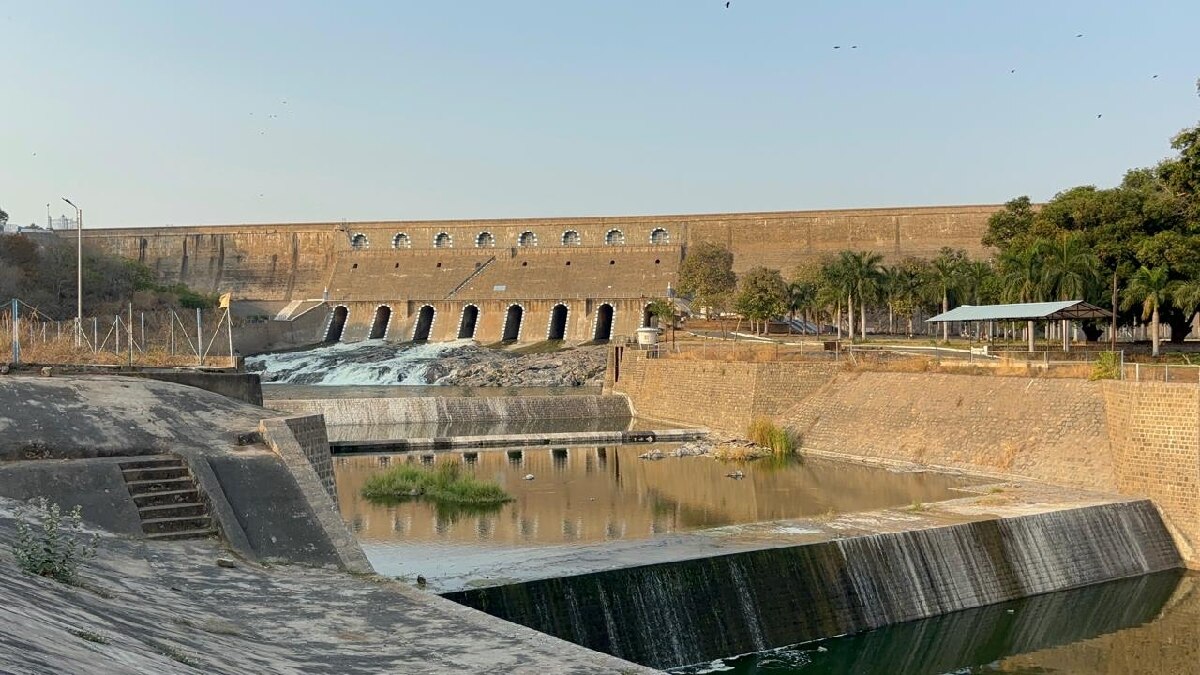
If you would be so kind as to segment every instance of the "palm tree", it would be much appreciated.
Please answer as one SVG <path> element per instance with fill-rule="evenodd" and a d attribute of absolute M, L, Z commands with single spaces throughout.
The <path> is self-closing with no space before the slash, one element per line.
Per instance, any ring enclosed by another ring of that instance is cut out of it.
<path fill-rule="evenodd" d="M 998 263 L 1002 274 L 1001 278 L 1002 298 L 1008 302 L 1020 302 L 1024 303 L 1041 301 L 1044 296 L 1042 265 L 1042 258 L 1036 245 L 1032 245 L 1022 248 L 1011 248 L 1003 252 Z M 1031 319 L 1027 324 L 1027 338 L 1030 352 L 1034 351 L 1034 323 Z"/>
<path fill-rule="evenodd" d="M 1062 233 L 1055 242 L 1041 240 L 1035 247 L 1035 251 L 1041 259 L 1042 287 L 1050 297 L 1056 297 L 1060 300 L 1085 299 L 1096 286 L 1099 278 L 1100 260 L 1086 245 L 1078 233 Z M 1068 345 L 1068 331 L 1069 321 L 1063 319 L 1062 328 L 1064 350 Z"/>
<path fill-rule="evenodd" d="M 822 267 L 821 273 L 822 281 L 818 296 L 827 307 L 836 307 L 834 321 L 837 328 L 838 338 L 841 339 L 841 312 L 842 300 L 849 297 L 850 277 L 844 254 L 838 258 L 831 260 Z M 852 319 L 851 320 L 851 337 L 853 336 Z"/>
<path fill-rule="evenodd" d="M 1143 320 L 1149 318 L 1151 322 L 1152 348 L 1152 356 L 1157 357 L 1159 353 L 1159 311 L 1161 306 L 1166 303 L 1174 289 L 1169 277 L 1169 270 L 1164 266 L 1148 268 L 1143 265 L 1132 276 L 1125 291 L 1122 307 L 1127 309 L 1141 303 Z"/>
<path fill-rule="evenodd" d="M 788 284 L 787 289 L 786 305 L 790 320 L 789 325 L 789 335 L 798 311 L 807 314 L 807 310 L 814 300 L 817 288 L 810 283 L 802 281 L 793 281 Z"/>
<path fill-rule="evenodd" d="M 846 251 L 841 254 L 841 261 L 846 273 L 847 281 L 848 298 L 851 303 L 857 297 L 860 311 L 859 336 L 865 340 L 865 310 L 867 303 L 874 300 L 878 295 L 882 281 L 881 264 L 884 256 L 873 252 L 858 252 Z M 853 309 L 851 304 L 851 320 L 850 339 L 854 340 L 853 317 Z"/>
<path fill-rule="evenodd" d="M 1185 312 L 1188 318 L 1192 318 L 1196 311 L 1200 309 L 1200 278 L 1190 280 L 1177 282 L 1173 290 L 1171 297 L 1175 305 Z"/>
<path fill-rule="evenodd" d="M 961 284 L 961 271 L 963 258 L 945 247 L 929 265 L 929 276 L 930 290 L 940 294 L 942 313 L 948 312 L 951 293 L 956 293 Z M 949 326 L 948 322 L 942 322 L 943 342 L 949 342 Z"/>

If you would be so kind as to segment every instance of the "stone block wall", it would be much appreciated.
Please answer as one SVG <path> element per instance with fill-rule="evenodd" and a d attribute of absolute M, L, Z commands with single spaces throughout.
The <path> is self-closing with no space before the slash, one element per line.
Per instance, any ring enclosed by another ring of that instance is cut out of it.
<path fill-rule="evenodd" d="M 1117 487 L 1122 493 L 1143 495 L 1153 499 L 1167 517 L 1168 523 L 1191 550 L 1184 553 L 1194 559 L 1200 548 L 1200 385 L 1149 382 L 1105 382 L 1103 390 L 1112 445 L 1112 452 L 1117 469 Z"/>
<path fill-rule="evenodd" d="M 336 504 L 338 500 L 334 472 L 325 423 L 323 416 L 317 414 L 285 418 L 285 423 L 292 433 L 293 437 L 320 480 L 323 486 Z"/>
<path fill-rule="evenodd" d="M 889 463 L 913 464 L 1032 479 L 1049 483 L 1151 498 L 1161 510 L 1189 564 L 1200 565 L 1200 387 L 1190 384 L 1049 379 L 927 373 L 849 372 L 834 365 L 809 363 L 734 363 L 646 358 L 646 354 L 625 349 L 620 362 L 610 362 L 607 387 L 628 396 L 635 415 L 740 434 L 754 416 L 767 415 L 801 432 L 804 449 Z"/>
<path fill-rule="evenodd" d="M 513 273 L 545 265 L 529 282 L 529 298 L 565 295 L 595 298 L 629 296 L 611 291 L 611 285 L 636 286 L 636 296 L 662 295 L 665 280 L 689 244 L 708 240 L 727 245 L 734 253 L 737 272 L 762 265 L 787 271 L 802 259 L 847 249 L 874 250 L 891 259 L 934 255 L 941 246 L 958 247 L 979 255 L 987 218 L 999 205 L 616 217 L 277 224 L 83 230 L 87 245 L 148 265 L 163 283 L 182 282 L 202 291 L 233 291 L 237 300 L 280 301 L 320 298 L 327 287 L 334 301 L 417 299 L 442 299 L 479 264 L 491 257 L 515 259 Z M 660 271 L 648 266 L 610 271 L 603 266 L 637 255 L 662 260 Z M 572 266 L 588 266 L 593 272 L 567 275 L 565 262 L 572 257 Z M 496 285 L 482 282 L 480 299 Z M 485 233 L 493 246 L 477 247 Z M 615 233 L 621 245 L 607 245 Z M 602 262 L 584 265 L 589 257 Z"/>
<path fill-rule="evenodd" d="M 635 416 L 662 421 L 691 424 L 732 433 L 744 433 L 751 420 L 758 415 L 777 416 L 797 401 L 811 394 L 826 382 L 833 373 L 834 366 L 818 363 L 760 363 L 648 358 L 645 352 L 627 349 L 623 351 L 618 375 L 610 385 L 613 391 L 628 396 Z"/>
<path fill-rule="evenodd" d="M 270 418 L 261 420 L 259 429 L 265 442 L 280 459 L 302 494 L 307 509 L 335 552 L 341 566 L 348 571 L 370 573 L 373 569 L 355 538 L 342 520 L 338 506 L 332 466 L 325 434 L 323 418 L 319 415 L 289 418 Z"/>
<path fill-rule="evenodd" d="M 1081 380 L 1035 379 L 925 373 L 841 372 L 830 382 L 825 394 L 801 400 L 781 418 L 801 431 L 806 448 L 849 455 L 1020 476 L 1084 488 L 1112 489 L 1116 483 L 1113 463 L 1108 448 L 1108 433 L 1101 384 Z"/>

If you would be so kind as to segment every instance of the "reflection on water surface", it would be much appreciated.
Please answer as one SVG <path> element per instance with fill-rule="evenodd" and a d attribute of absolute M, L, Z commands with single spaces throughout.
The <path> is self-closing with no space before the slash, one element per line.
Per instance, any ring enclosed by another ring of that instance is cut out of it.
<path fill-rule="evenodd" d="M 886 627 L 865 633 L 754 654 L 671 671 L 680 675 L 719 673 L 730 675 L 828 675 L 852 673 L 859 675 L 978 675 L 995 673 L 1016 674 L 1107 675 L 1200 673 L 1200 577 L 1171 571 L 1024 599 Z"/>
<path fill-rule="evenodd" d="M 400 575 L 421 573 L 431 578 L 441 569 L 463 562 L 471 556 L 486 556 L 505 551 L 651 537 L 659 534 L 753 522 L 804 517 L 944 500 L 962 495 L 951 489 L 967 482 L 963 479 L 939 474 L 890 472 L 882 469 L 816 459 L 782 463 L 764 460 L 736 466 L 701 456 L 644 461 L 637 456 L 655 448 L 670 453 L 678 444 L 553 448 L 419 454 L 340 456 L 335 461 L 341 510 L 380 573 Z M 500 483 L 514 501 L 483 511 L 441 508 L 422 500 L 390 505 L 371 504 L 359 495 L 366 477 L 398 462 L 462 462 L 475 476 Z M 743 480 L 725 477 L 736 468 L 745 473 Z"/>

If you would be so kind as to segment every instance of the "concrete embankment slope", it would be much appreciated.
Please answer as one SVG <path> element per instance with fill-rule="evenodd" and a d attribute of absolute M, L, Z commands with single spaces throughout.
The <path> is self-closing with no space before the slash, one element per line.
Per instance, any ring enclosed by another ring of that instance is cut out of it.
<path fill-rule="evenodd" d="M 856 371 L 822 362 L 740 363 L 645 358 L 644 354 L 626 351 L 618 366 L 610 364 L 607 388 L 627 396 L 636 414 L 681 423 L 704 424 L 733 433 L 745 433 L 746 424 L 757 415 L 768 416 L 801 432 L 804 451 L 902 466 L 941 468 L 1021 478 L 1150 498 L 1159 507 L 1189 566 L 1200 566 L 1200 387 L 1190 384 L 1059 379 L 950 374 Z"/>
<path fill-rule="evenodd" d="M 232 548 L 248 558 L 280 560 L 366 571 L 371 569 L 359 546 L 336 514 L 336 495 L 324 490 L 317 466 L 296 440 L 296 431 L 282 422 L 269 426 L 274 433 L 261 432 L 263 418 L 276 414 L 201 389 L 148 379 L 111 376 L 52 377 L 0 376 L 0 496 L 22 499 L 41 496 L 68 507 L 80 504 L 85 520 L 115 532 L 141 536 L 144 526 L 118 462 L 134 457 L 173 455 L 182 458 L 218 532 Z M 306 444 L 315 457 L 329 454 L 318 417 L 319 437 Z M 327 466 L 328 484 L 332 485 L 332 468 Z"/>
<path fill-rule="evenodd" d="M 651 671 L 488 616 L 385 578 L 369 578 L 302 566 L 261 566 L 239 562 L 235 568 L 218 567 L 213 561 L 226 553 L 211 541 L 153 542 L 102 533 L 96 559 L 81 569 L 82 588 L 20 573 L 8 549 L 14 538 L 13 502 L 0 498 L 0 617 L 0 671 L 7 673 L 72 673 L 158 675 L 164 673 L 363 673 L 520 673 L 525 675 L 647 673 Z"/>

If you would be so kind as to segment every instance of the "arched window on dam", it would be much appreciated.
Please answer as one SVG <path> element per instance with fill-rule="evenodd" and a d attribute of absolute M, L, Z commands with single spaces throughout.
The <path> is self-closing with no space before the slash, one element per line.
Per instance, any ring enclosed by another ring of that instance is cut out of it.
<path fill-rule="evenodd" d="M 605 244 L 610 246 L 623 245 L 625 244 L 625 236 L 621 230 L 617 229 L 612 229 L 607 232 L 605 238 Z"/>
<path fill-rule="evenodd" d="M 367 235 L 360 232 L 354 234 L 351 238 L 350 242 L 353 249 L 360 250 L 368 248 L 369 242 Z"/>
<path fill-rule="evenodd" d="M 611 304 L 605 303 L 599 306 L 596 317 L 593 339 L 597 341 L 606 341 L 611 339 L 613 326 L 614 314 L 614 309 Z"/>
<path fill-rule="evenodd" d="M 483 231 L 478 234 L 476 238 L 475 244 L 477 248 L 490 248 L 495 247 L 495 238 L 491 232 Z"/>
<path fill-rule="evenodd" d="M 581 237 L 578 231 L 574 230 L 566 230 L 562 236 L 562 246 L 581 246 Z"/>
<path fill-rule="evenodd" d="M 439 232 L 434 239 L 434 248 L 451 248 L 453 243 L 451 235 L 445 232 Z"/>
<path fill-rule="evenodd" d="M 525 231 L 520 234 L 517 242 L 519 247 L 537 247 L 537 235 L 531 231 Z"/>
<path fill-rule="evenodd" d="M 385 338 L 390 321 L 392 311 L 390 307 L 386 305 L 380 305 L 376 310 L 368 338 L 371 339 L 380 339 Z"/>
<path fill-rule="evenodd" d="M 475 336 L 479 314 L 479 308 L 474 305 L 466 305 L 463 310 L 459 328 L 457 335 L 458 339 L 473 339 Z"/>
<path fill-rule="evenodd" d="M 408 234 L 401 232 L 393 236 L 392 243 L 392 247 L 395 249 L 409 249 L 412 245 L 411 240 Z"/>
<path fill-rule="evenodd" d="M 429 305 L 423 305 L 419 311 L 412 338 L 414 342 L 421 342 L 429 340 L 430 335 L 435 316 L 435 310 L 433 306 Z"/>
<path fill-rule="evenodd" d="M 667 230 L 663 228 L 656 228 L 650 232 L 650 243 L 653 245 L 664 245 L 669 244 L 670 240 L 669 234 Z"/>

